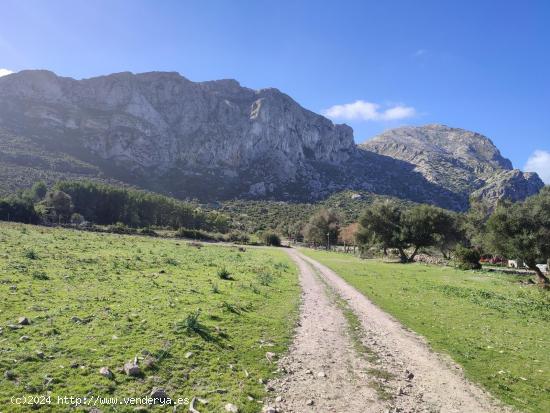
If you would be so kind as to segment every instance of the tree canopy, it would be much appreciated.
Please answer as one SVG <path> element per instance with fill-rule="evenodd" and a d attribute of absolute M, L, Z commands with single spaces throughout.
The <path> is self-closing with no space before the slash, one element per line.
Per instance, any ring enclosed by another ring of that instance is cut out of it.
<path fill-rule="evenodd" d="M 542 273 L 536 264 L 545 262 L 550 256 L 550 187 L 545 187 L 539 194 L 529 198 L 523 202 L 512 204 L 508 203 L 499 205 L 487 222 L 486 245 L 495 253 L 523 261 L 528 267 L 536 273 L 539 282 L 547 287 L 550 283 L 549 278 Z"/>
<path fill-rule="evenodd" d="M 328 244 L 333 245 L 337 243 L 340 229 L 340 219 L 336 212 L 332 210 L 322 209 L 312 215 L 304 229 L 304 238 L 308 241 L 320 245 L 327 245 Z"/>
<path fill-rule="evenodd" d="M 385 249 L 394 248 L 398 250 L 402 262 L 412 262 L 421 247 L 437 246 L 444 251 L 450 248 L 460 237 L 455 215 L 442 209 L 429 205 L 420 205 L 409 208 L 404 208 L 400 205 L 391 201 L 386 201 L 373 204 L 367 208 L 359 220 L 360 228 L 357 236 L 360 243 L 367 244 L 376 244 Z M 406 250 L 410 248 L 414 249 L 411 254 L 407 255 Z"/>

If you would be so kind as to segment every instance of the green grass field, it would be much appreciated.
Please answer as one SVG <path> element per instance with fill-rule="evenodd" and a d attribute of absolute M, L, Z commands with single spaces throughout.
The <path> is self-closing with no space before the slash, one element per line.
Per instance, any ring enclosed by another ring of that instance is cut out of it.
<path fill-rule="evenodd" d="M 339 253 L 331 253 L 303 249 L 302 252 L 328 266 L 383 309 L 397 318 L 406 326 L 424 336 L 435 350 L 449 354 L 454 360 L 463 366 L 468 377 L 484 386 L 493 394 L 505 402 L 527 412 L 545 413 L 550 411 L 550 293 L 542 291 L 536 287 L 523 285 L 518 277 L 494 273 L 468 272 L 448 268 L 418 264 L 394 264 L 373 260 L 363 260 Z"/>
<path fill-rule="evenodd" d="M 41 407 L 40 412 L 70 411 L 70 407 L 55 405 L 58 397 L 147 397 L 154 387 L 162 387 L 172 399 L 202 397 L 210 402 L 194 406 L 201 412 L 221 411 L 226 403 L 234 403 L 243 412 L 257 412 L 266 391 L 260 381 L 273 375 L 276 366 L 267 360 L 266 352 L 281 353 L 288 347 L 300 295 L 296 270 L 282 249 L 249 249 L 243 251 L 227 246 L 193 246 L 184 241 L 91 233 L 4 223 L 0 225 L 0 325 L 2 329 L 0 336 L 0 412 L 29 412 L 31 407 L 11 404 L 9 398 L 52 394 L 52 405 Z M 130 377 L 120 370 L 124 364 L 137 356 L 142 376 Z M 98 406 L 102 412 L 132 412 L 136 406 Z M 31 324 L 14 330 L 19 317 L 29 317 Z M 100 367 L 108 367 L 115 375 L 111 380 L 99 374 Z M 198 324 L 191 319 L 199 308 Z M 154 411 L 173 411 L 159 405 Z M 189 406 L 182 406 L 176 411 L 187 411 Z"/>

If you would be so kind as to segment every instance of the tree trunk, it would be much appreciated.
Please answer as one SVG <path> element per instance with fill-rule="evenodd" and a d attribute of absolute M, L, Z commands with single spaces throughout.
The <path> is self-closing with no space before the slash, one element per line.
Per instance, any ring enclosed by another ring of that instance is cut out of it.
<path fill-rule="evenodd" d="M 540 268 L 535 265 L 529 267 L 536 273 L 538 280 L 538 282 L 541 287 L 548 288 L 550 287 L 550 280 L 540 269 Z"/>
<path fill-rule="evenodd" d="M 398 248 L 398 249 L 400 256 L 400 261 L 401 263 L 405 263 L 409 262 L 407 256 L 402 248 Z"/>
<path fill-rule="evenodd" d="M 414 259 L 418 251 L 419 247 L 415 247 L 415 248 L 412 254 L 408 259 L 408 262 L 414 262 Z"/>

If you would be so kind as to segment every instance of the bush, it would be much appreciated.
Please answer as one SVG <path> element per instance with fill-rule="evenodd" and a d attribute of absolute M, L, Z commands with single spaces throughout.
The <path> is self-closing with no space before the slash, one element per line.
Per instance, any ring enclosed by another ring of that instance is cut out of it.
<path fill-rule="evenodd" d="M 230 232 L 226 237 L 228 241 L 237 243 L 246 244 L 250 241 L 249 235 L 243 232 Z"/>
<path fill-rule="evenodd" d="M 29 249 L 24 252 L 25 259 L 26 258 L 31 260 L 35 260 L 39 259 L 39 257 L 37 253 L 32 249 Z"/>
<path fill-rule="evenodd" d="M 139 234 L 142 235 L 154 237 L 157 237 L 158 235 L 154 230 L 148 227 L 147 227 L 139 230 Z"/>
<path fill-rule="evenodd" d="M 264 244 L 270 246 L 281 246 L 281 241 L 279 235 L 273 232 L 271 232 L 267 231 L 262 234 L 261 239 Z"/>
<path fill-rule="evenodd" d="M 467 248 L 459 245 L 455 248 L 453 256 L 455 263 L 456 267 L 463 270 L 467 270 L 480 269 L 481 267 L 480 261 L 481 257 L 480 253 L 475 249 L 471 248 Z"/>
<path fill-rule="evenodd" d="M 180 228 L 175 235 L 178 238 L 185 238 L 197 240 L 208 241 L 224 241 L 223 236 L 216 234 L 209 233 L 204 231 L 193 229 Z"/>
<path fill-rule="evenodd" d="M 118 222 L 114 225 L 109 225 L 106 230 L 111 233 L 122 234 L 127 234 L 131 235 L 137 233 L 137 229 L 131 228 L 120 222 Z"/>
<path fill-rule="evenodd" d="M 72 224 L 80 225 L 84 223 L 85 221 L 85 219 L 81 214 L 77 213 L 73 213 L 71 216 L 70 220 Z"/>

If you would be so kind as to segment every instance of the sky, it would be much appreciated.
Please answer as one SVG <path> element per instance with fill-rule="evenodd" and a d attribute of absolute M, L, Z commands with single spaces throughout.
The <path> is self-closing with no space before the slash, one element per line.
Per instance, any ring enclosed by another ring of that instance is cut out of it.
<path fill-rule="evenodd" d="M 306 108 L 329 117 L 336 123 L 346 123 L 353 127 L 356 141 L 362 142 L 385 130 L 398 126 L 439 123 L 475 131 L 488 136 L 517 168 L 538 172 L 550 184 L 550 12 L 550 2 L 545 0 L 463 0 L 459 1 L 421 0 L 362 1 L 248 0 L 145 1 L 141 0 L 24 0 L 0 0 L 0 75 L 25 69 L 48 69 L 64 76 L 83 78 L 116 72 L 176 71 L 194 81 L 233 78 L 250 88 L 275 87 L 288 94 Z"/>

